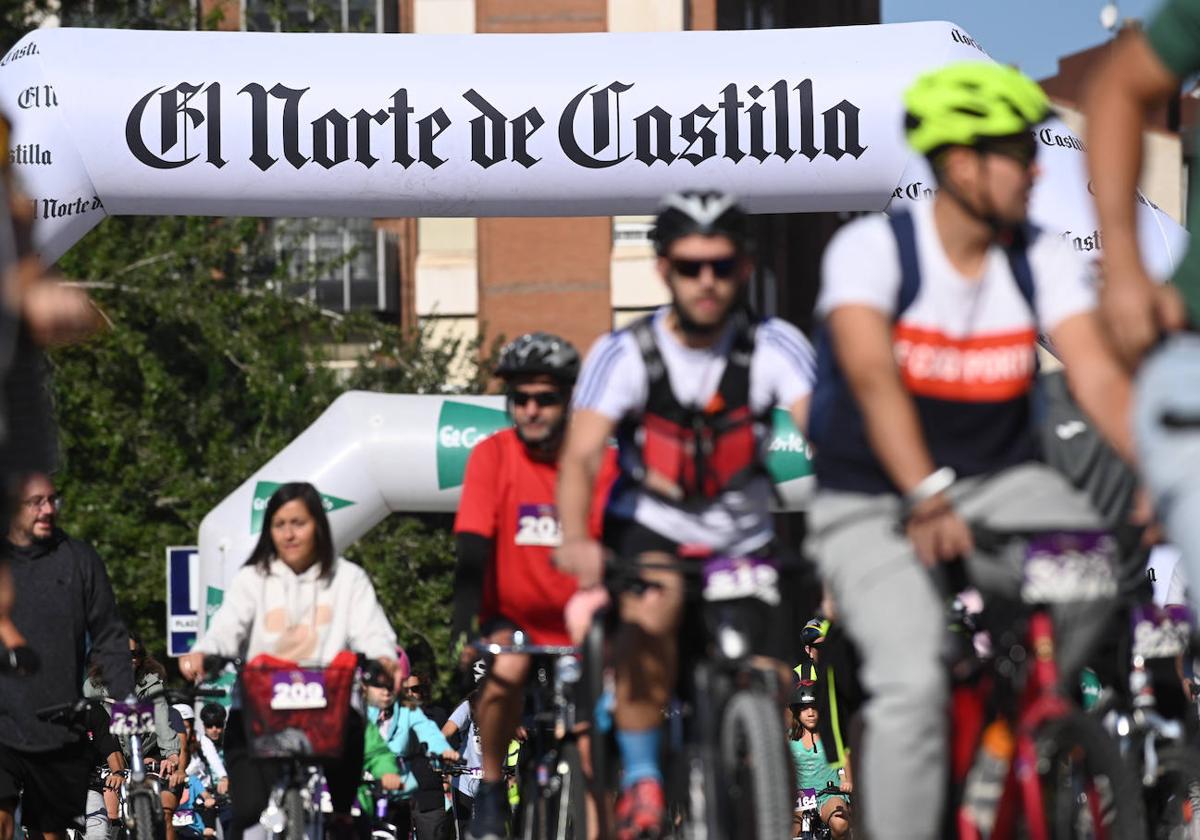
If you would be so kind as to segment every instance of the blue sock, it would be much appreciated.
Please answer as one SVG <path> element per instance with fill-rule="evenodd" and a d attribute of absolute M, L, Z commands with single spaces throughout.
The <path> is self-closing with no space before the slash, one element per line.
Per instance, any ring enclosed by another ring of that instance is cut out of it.
<path fill-rule="evenodd" d="M 622 789 L 628 789 L 640 780 L 653 779 L 662 782 L 662 776 L 659 764 L 659 748 L 661 733 L 659 727 L 646 730 L 617 730 L 615 734 L 622 760 L 623 772 L 621 785 Z"/>

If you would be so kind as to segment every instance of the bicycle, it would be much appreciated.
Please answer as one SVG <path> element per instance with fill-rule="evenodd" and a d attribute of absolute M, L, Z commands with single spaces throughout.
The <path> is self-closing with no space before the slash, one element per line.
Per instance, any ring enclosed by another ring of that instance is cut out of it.
<path fill-rule="evenodd" d="M 1175 660 L 1188 654 L 1192 623 L 1189 609 L 1181 606 L 1159 607 L 1150 603 L 1136 605 L 1131 612 L 1128 695 L 1112 696 L 1095 711 L 1141 784 L 1148 836 L 1156 840 L 1181 837 L 1200 840 L 1200 753 L 1189 741 L 1190 728 L 1184 722 L 1195 710 L 1182 693 Z"/>
<path fill-rule="evenodd" d="M 792 840 L 830 840 L 832 833 L 829 827 L 819 816 L 819 794 L 824 794 L 837 796 L 849 802 L 852 796 L 831 784 L 821 791 L 813 788 L 803 788 L 796 791 L 795 812 L 801 819 L 800 832 L 794 836 Z"/>
<path fill-rule="evenodd" d="M 392 820 L 393 805 L 412 800 L 415 791 L 385 790 L 380 780 L 376 779 L 368 772 L 364 772 L 363 783 L 368 789 L 368 796 L 373 806 L 369 811 L 360 810 L 359 814 L 366 822 L 369 835 L 376 840 L 415 840 L 417 829 L 415 822 L 411 825 L 409 832 L 401 836 L 397 823 Z M 439 754 L 427 753 L 425 757 L 433 771 L 445 776 L 469 775 L 473 772 L 461 762 L 449 762 Z M 396 759 L 401 776 L 411 773 L 410 759 L 398 755 Z"/>
<path fill-rule="evenodd" d="M 975 524 L 972 529 L 977 549 L 1020 568 L 1019 591 L 987 594 L 978 623 L 992 638 L 993 657 L 973 668 L 953 668 L 951 759 L 952 807 L 957 836 L 966 840 L 1014 837 L 1020 822 L 1029 840 L 1074 837 L 1137 839 L 1144 837 L 1137 782 L 1130 775 L 1116 746 L 1099 723 L 1061 693 L 1051 609 L 1060 605 L 1094 602 L 1116 596 L 1116 584 L 1111 563 L 1114 549 L 1108 536 L 1090 532 L 998 530 Z M 943 575 L 939 582 L 949 600 L 955 592 Z"/>
<path fill-rule="evenodd" d="M 778 580 L 785 563 L 764 557 L 725 557 L 698 546 L 683 546 L 676 561 L 667 562 L 634 562 L 618 565 L 609 560 L 605 582 L 614 603 L 622 591 L 643 592 L 658 585 L 641 577 L 641 570 L 664 570 L 681 574 L 685 581 L 684 626 L 680 634 L 679 667 L 676 693 L 665 713 L 666 743 L 670 760 L 665 768 L 669 829 L 690 840 L 720 840 L 727 837 L 776 839 L 790 836 L 793 812 L 792 769 L 783 728 L 780 673 L 764 659 L 753 655 L 755 637 L 765 628 L 768 607 L 779 603 Z M 607 791 L 617 779 L 610 753 L 611 720 L 603 698 L 611 696 L 612 678 L 604 664 L 605 635 L 612 613 L 606 609 L 596 615 L 584 645 L 586 684 L 598 701 L 592 743 L 593 787 L 600 812 L 606 811 Z"/>
<path fill-rule="evenodd" d="M 154 701 L 164 697 L 170 702 L 193 702 L 198 698 L 222 697 L 226 692 L 218 689 L 192 689 L 184 691 L 163 689 L 140 699 L 134 695 L 113 703 L 110 712 L 110 730 L 113 735 L 129 737 L 130 765 L 126 771 L 119 791 L 121 820 L 135 840 L 161 840 L 165 835 L 165 825 L 161 795 L 161 777 L 147 768 L 142 756 L 142 737 L 155 731 Z M 44 721 L 82 730 L 85 725 L 85 715 L 92 708 L 105 708 L 105 701 L 98 698 L 82 698 L 77 701 L 49 706 L 37 711 L 36 716 Z"/>
<path fill-rule="evenodd" d="M 238 658 L 206 656 L 202 667 L 210 675 L 231 665 L 237 670 L 243 705 L 247 742 L 252 757 L 277 762 L 281 770 L 258 822 L 268 833 L 291 840 L 323 840 L 325 815 L 333 810 L 327 802 L 328 790 L 320 761 L 339 758 L 345 743 L 343 735 L 349 714 L 351 693 L 360 668 L 372 679 L 381 677 L 378 664 L 361 655 L 345 651 L 324 668 L 302 667 L 264 656 L 248 662 Z"/>
<path fill-rule="evenodd" d="M 527 727 L 528 737 L 518 762 L 519 806 L 514 821 L 517 835 L 527 840 L 586 840 L 587 812 L 585 791 L 587 786 L 578 741 L 580 736 L 574 695 L 582 675 L 578 648 L 571 646 L 530 644 L 518 629 L 509 645 L 492 644 L 482 639 L 472 645 L 485 655 L 526 655 L 532 657 L 531 676 L 528 692 L 533 707 Z"/>

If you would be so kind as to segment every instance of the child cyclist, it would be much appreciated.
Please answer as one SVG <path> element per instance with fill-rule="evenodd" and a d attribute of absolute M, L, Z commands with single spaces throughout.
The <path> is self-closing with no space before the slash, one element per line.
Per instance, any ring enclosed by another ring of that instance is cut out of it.
<path fill-rule="evenodd" d="M 829 827 L 834 840 L 843 840 L 850 835 L 850 814 L 847 798 L 829 790 L 830 786 L 847 795 L 852 788 L 848 762 L 844 771 L 838 771 L 829 765 L 818 731 L 818 715 L 814 683 L 803 683 L 794 690 L 788 712 L 789 743 L 796 772 L 796 790 L 811 789 L 816 791 L 819 816 Z M 796 812 L 793 832 L 798 834 L 800 823 L 800 812 Z"/>

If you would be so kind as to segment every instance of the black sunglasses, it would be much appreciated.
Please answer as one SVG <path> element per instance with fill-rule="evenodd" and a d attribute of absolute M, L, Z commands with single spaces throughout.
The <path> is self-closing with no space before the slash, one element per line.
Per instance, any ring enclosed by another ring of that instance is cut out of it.
<path fill-rule="evenodd" d="M 983 153 L 1007 157 L 1015 161 L 1022 166 L 1027 168 L 1035 162 L 1038 152 L 1038 141 L 1031 132 L 1022 135 L 994 140 L 981 144 L 979 148 Z"/>
<path fill-rule="evenodd" d="M 550 391 L 531 393 L 516 391 L 510 391 L 507 398 L 515 407 L 522 407 L 531 401 L 535 402 L 538 406 L 543 408 L 561 405 L 563 401 L 563 395 L 557 391 Z"/>
<path fill-rule="evenodd" d="M 710 267 L 715 278 L 726 279 L 732 277 L 738 264 L 738 256 L 725 257 L 725 258 L 702 260 L 678 259 L 672 259 L 671 264 L 675 273 L 686 278 L 695 278 L 699 276 L 705 266 Z"/>

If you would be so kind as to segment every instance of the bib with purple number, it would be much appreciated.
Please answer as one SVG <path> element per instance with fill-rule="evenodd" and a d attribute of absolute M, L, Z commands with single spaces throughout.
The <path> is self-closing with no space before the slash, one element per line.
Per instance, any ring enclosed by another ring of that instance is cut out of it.
<path fill-rule="evenodd" d="M 1032 604 L 1049 604 L 1103 600 L 1115 597 L 1118 589 L 1114 569 L 1116 545 L 1111 536 L 1104 532 L 1087 531 L 1043 534 L 1030 538 L 1026 547 L 1021 595 L 1024 602 Z"/>
<path fill-rule="evenodd" d="M 272 674 L 272 694 L 270 706 L 272 710 L 308 710 L 325 708 L 327 704 L 325 689 L 325 677 L 323 672 L 315 670 L 307 670 L 279 671 Z"/>
<path fill-rule="evenodd" d="M 796 811 L 813 811 L 817 810 L 817 797 L 815 789 L 800 789 L 798 793 L 795 808 Z"/>
<path fill-rule="evenodd" d="M 110 732 L 114 735 L 121 737 L 128 737 L 134 735 L 144 735 L 154 731 L 154 704 L 141 702 L 130 704 L 116 701 L 111 708 Z"/>
<path fill-rule="evenodd" d="M 716 556 L 705 561 L 703 571 L 703 597 L 705 601 L 721 601 L 751 598 L 759 600 L 773 606 L 781 602 L 778 587 L 778 571 L 773 560 L 759 557 L 732 557 Z"/>
<path fill-rule="evenodd" d="M 1165 607 L 1149 604 L 1135 607 L 1131 614 L 1132 634 L 1132 655 L 1145 659 L 1174 658 L 1186 651 L 1192 623 L 1190 610 L 1185 605 L 1170 605 Z"/>
<path fill-rule="evenodd" d="M 558 547 L 561 543 L 561 532 L 556 507 L 552 504 L 520 504 L 517 513 L 517 529 L 514 541 L 516 545 L 547 547 Z"/>

